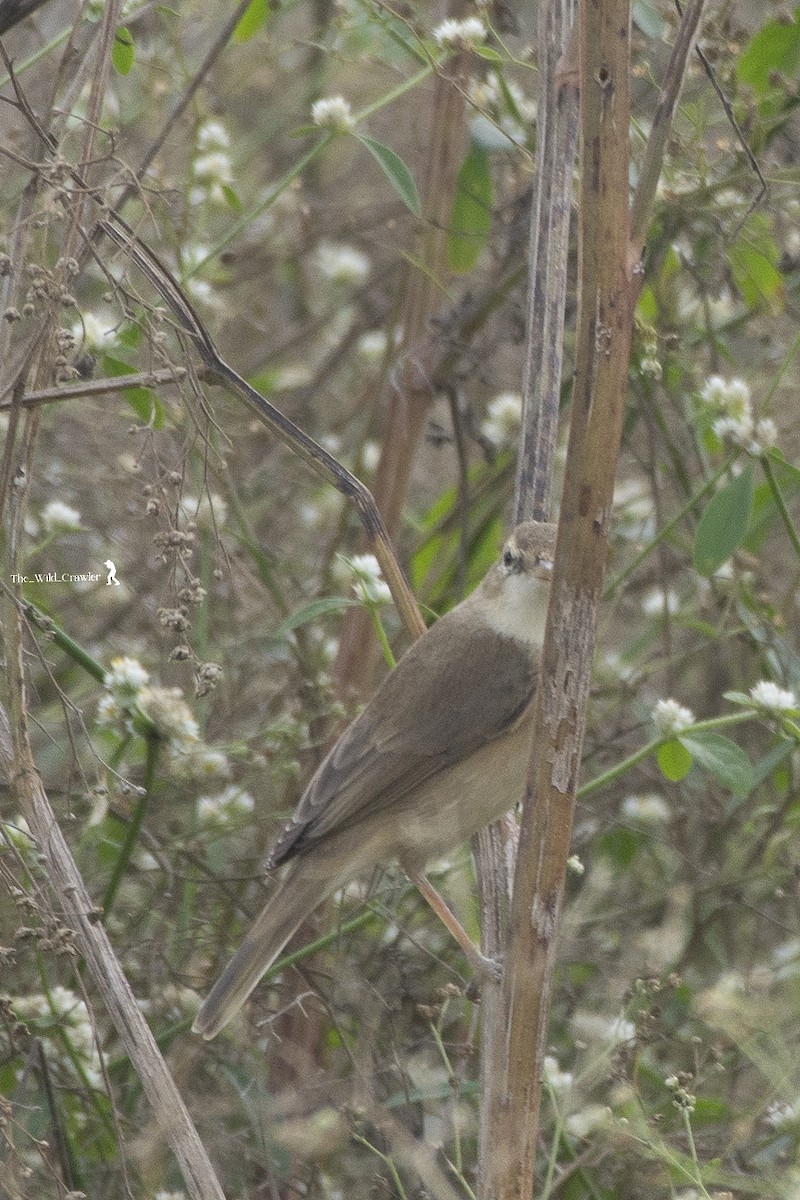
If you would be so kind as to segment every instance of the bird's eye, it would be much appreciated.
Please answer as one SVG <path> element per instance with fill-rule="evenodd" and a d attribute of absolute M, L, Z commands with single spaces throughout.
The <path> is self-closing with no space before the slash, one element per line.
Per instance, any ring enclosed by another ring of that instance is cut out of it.
<path fill-rule="evenodd" d="M 503 550 L 502 560 L 503 564 L 506 568 L 511 569 L 515 567 L 518 561 L 516 553 L 508 546 Z"/>

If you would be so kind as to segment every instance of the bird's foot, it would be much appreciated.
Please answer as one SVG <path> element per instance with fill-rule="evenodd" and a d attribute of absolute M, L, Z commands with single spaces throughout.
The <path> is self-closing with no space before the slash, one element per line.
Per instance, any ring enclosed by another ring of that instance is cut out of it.
<path fill-rule="evenodd" d="M 473 972 L 473 978 L 469 981 L 464 990 L 466 998 L 473 1001 L 479 1000 L 482 989 L 485 984 L 499 984 L 502 978 L 503 964 L 502 958 L 497 958 L 484 955 L 472 943 L 472 951 L 468 952 L 464 949 Z"/>

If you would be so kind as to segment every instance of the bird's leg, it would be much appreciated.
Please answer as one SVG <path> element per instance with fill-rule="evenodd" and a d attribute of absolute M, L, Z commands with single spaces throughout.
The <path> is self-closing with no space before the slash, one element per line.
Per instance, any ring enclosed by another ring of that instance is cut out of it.
<path fill-rule="evenodd" d="M 462 949 L 472 969 L 479 978 L 492 980 L 498 983 L 501 973 L 501 966 L 496 960 L 483 955 L 461 923 L 443 898 L 423 872 L 415 871 L 408 871 L 409 877 L 415 886 Z"/>

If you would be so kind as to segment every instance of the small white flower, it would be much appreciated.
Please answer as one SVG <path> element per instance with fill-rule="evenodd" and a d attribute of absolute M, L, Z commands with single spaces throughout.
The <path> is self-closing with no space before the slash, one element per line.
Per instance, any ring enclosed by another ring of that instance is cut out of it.
<path fill-rule="evenodd" d="M 230 764 L 227 756 L 223 752 L 190 740 L 178 740 L 170 745 L 169 751 L 175 769 L 187 779 L 196 779 L 200 781 L 212 779 L 227 779 L 230 772 Z"/>
<path fill-rule="evenodd" d="M 652 712 L 652 717 L 658 731 L 663 734 L 676 734 L 682 732 L 694 724 L 695 718 L 693 713 L 689 708 L 682 705 L 674 699 L 662 699 L 657 702 Z"/>
<path fill-rule="evenodd" d="M 66 531 L 77 531 L 81 529 L 81 515 L 79 511 L 60 501 L 56 500 L 49 502 L 41 512 L 41 524 L 48 533 L 52 533 L 57 530 Z"/>
<path fill-rule="evenodd" d="M 124 711 L 120 706 L 116 697 L 107 692 L 102 695 L 98 701 L 96 719 L 99 725 L 116 726 L 122 721 L 124 715 Z"/>
<path fill-rule="evenodd" d="M 678 612 L 680 603 L 678 595 L 671 589 L 654 588 L 642 598 L 642 609 L 645 615 L 652 616 L 660 616 L 666 613 L 672 615 Z"/>
<path fill-rule="evenodd" d="M 220 149 L 225 150 L 230 146 L 230 136 L 224 125 L 218 120 L 211 119 L 204 122 L 199 128 L 197 134 L 197 143 L 198 149 L 204 152 Z"/>
<path fill-rule="evenodd" d="M 347 560 L 351 570 L 357 576 L 366 581 L 378 580 L 381 574 L 380 570 L 380 566 L 376 557 L 371 554 L 362 554 L 353 556 Z"/>
<path fill-rule="evenodd" d="M 219 793 L 212 796 L 202 796 L 198 798 L 196 808 L 198 820 L 202 822 L 221 824 L 227 824 L 239 816 L 252 812 L 255 805 L 252 795 L 234 784 Z"/>
<path fill-rule="evenodd" d="M 485 41 L 487 36 L 487 29 L 483 21 L 476 17 L 468 17 L 461 20 L 455 19 L 447 19 L 440 23 L 433 31 L 433 39 L 441 47 L 460 49 L 469 49 Z"/>
<path fill-rule="evenodd" d="M 640 795 L 631 795 L 625 798 L 621 807 L 622 815 L 627 819 L 650 823 L 665 822 L 669 820 L 670 814 L 669 808 L 663 797 L 655 793 Z"/>
<path fill-rule="evenodd" d="M 149 681 L 150 677 L 148 671 L 136 660 L 126 655 L 112 659 L 109 670 L 105 676 L 105 686 L 109 688 L 119 688 L 127 690 L 143 688 Z"/>
<path fill-rule="evenodd" d="M 215 150 L 198 157 L 193 164 L 193 172 L 196 178 L 212 183 L 221 184 L 230 184 L 233 179 L 233 170 L 231 160 L 228 154 L 221 150 Z"/>
<path fill-rule="evenodd" d="M 594 1130 L 612 1119 L 612 1113 L 610 1107 L 597 1103 L 586 1105 L 582 1110 L 569 1115 L 566 1120 L 566 1128 L 575 1138 L 586 1138 Z"/>
<path fill-rule="evenodd" d="M 365 471 L 372 473 L 377 468 L 381 453 L 381 447 L 375 440 L 369 440 L 364 442 L 361 451 L 361 460 Z"/>
<path fill-rule="evenodd" d="M 796 709 L 799 703 L 793 691 L 781 688 L 772 681 L 762 680 L 750 689 L 750 696 L 756 704 L 775 713 Z"/>
<path fill-rule="evenodd" d="M 562 1070 L 556 1057 L 551 1055 L 546 1055 L 544 1059 L 544 1077 L 554 1092 L 563 1092 L 568 1091 L 573 1082 L 573 1075 L 571 1072 Z"/>
<path fill-rule="evenodd" d="M 155 725 L 162 736 L 179 743 L 193 743 L 199 741 L 199 727 L 179 687 L 168 688 L 159 686 L 143 687 L 137 698 L 139 706 Z"/>
<path fill-rule="evenodd" d="M 315 256 L 318 269 L 325 279 L 335 283 L 356 285 L 364 282 L 370 274 L 371 263 L 369 258 L 353 246 L 333 243 L 323 240 L 318 245 Z"/>
<path fill-rule="evenodd" d="M 752 438 L 753 430 L 752 417 L 743 418 L 730 416 L 724 416 L 714 420 L 712 427 L 715 434 L 722 441 L 729 440 L 742 447 L 746 446 Z"/>
<path fill-rule="evenodd" d="M 494 446 L 499 449 L 513 443 L 519 431 L 522 415 L 522 398 L 519 393 L 503 392 L 492 399 L 487 406 L 486 417 L 481 425 L 481 435 Z"/>
<path fill-rule="evenodd" d="M 585 872 L 585 865 L 577 854 L 574 854 L 569 857 L 567 861 L 567 869 L 577 876 L 582 876 Z"/>
<path fill-rule="evenodd" d="M 573 1015 L 572 1021 L 577 1036 L 582 1039 L 614 1045 L 622 1042 L 633 1041 L 636 1035 L 635 1024 L 625 1019 L 622 1013 L 612 1018 L 600 1013 L 580 1010 Z"/>
<path fill-rule="evenodd" d="M 117 339 L 117 331 L 118 321 L 108 314 L 86 312 L 81 315 L 81 320 L 72 326 L 71 332 L 76 344 L 82 343 L 85 350 L 100 349 L 107 349 L 113 346 Z"/>
<path fill-rule="evenodd" d="M 357 348 L 362 357 L 369 361 L 376 361 L 381 359 L 386 352 L 388 341 L 385 330 L 372 330 L 362 335 L 358 340 Z"/>
<path fill-rule="evenodd" d="M 754 436 L 749 447 L 751 454 L 758 455 L 775 446 L 778 436 L 777 424 L 770 418 L 761 418 L 755 423 Z"/>
<path fill-rule="evenodd" d="M 701 400 L 706 404 L 721 411 L 726 415 L 741 422 L 752 420 L 751 392 L 747 383 L 740 379 L 726 380 L 716 374 L 707 380 L 700 393 Z"/>
<path fill-rule="evenodd" d="M 361 580 L 353 584 L 353 590 L 357 598 L 363 603 L 376 605 L 389 604 L 392 599 L 390 588 L 384 580 L 373 581 Z"/>
<path fill-rule="evenodd" d="M 391 592 L 386 582 L 382 579 L 378 562 L 374 555 L 370 554 L 354 555 L 349 558 L 341 557 L 342 567 L 356 577 L 356 581 L 353 585 L 353 589 L 358 599 L 364 603 L 378 605 L 391 602 Z"/>
<path fill-rule="evenodd" d="M 339 95 L 319 99 L 312 105 L 311 116 L 313 123 L 319 127 L 334 130 L 340 132 L 345 132 L 352 128 L 355 123 L 349 103 L 344 97 Z"/>
<path fill-rule="evenodd" d="M 278 368 L 273 379 L 273 390 L 277 392 L 289 390 L 306 386 L 314 376 L 307 363 L 290 363 Z M 320 438 L 320 443 L 324 440 Z"/>
<path fill-rule="evenodd" d="M 211 528 L 224 525 L 227 514 L 227 504 L 218 494 L 203 492 L 199 498 L 194 496 L 184 496 L 181 501 L 181 508 L 187 519 L 193 521 L 200 527 Z"/>

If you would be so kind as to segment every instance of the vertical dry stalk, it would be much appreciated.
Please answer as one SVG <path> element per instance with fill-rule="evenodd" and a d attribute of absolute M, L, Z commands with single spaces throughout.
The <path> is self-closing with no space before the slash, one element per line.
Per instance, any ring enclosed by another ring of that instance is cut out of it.
<path fill-rule="evenodd" d="M 422 232 L 416 253 L 425 270 L 411 264 L 407 270 L 396 324 L 404 334 L 398 364 L 390 385 L 390 415 L 375 478 L 374 496 L 390 536 L 398 529 L 414 457 L 434 397 L 435 343 L 426 335 L 428 324 L 439 303 L 442 281 L 447 278 L 446 253 L 447 232 L 458 169 L 464 150 L 466 123 L 464 91 L 469 53 L 454 56 L 436 76 L 431 105 L 431 125 L 422 195 Z M 343 624 L 334 676 L 340 691 L 361 693 L 368 682 L 377 649 L 369 615 L 362 608 L 352 608 Z M 447 17 L 459 17 L 463 8 L 463 0 L 449 0 Z"/>
<path fill-rule="evenodd" d="M 568 270 L 570 221 L 578 124 L 577 62 L 564 62 L 571 48 L 576 53 L 573 0 L 542 0 L 538 13 L 539 86 L 537 156 L 530 230 L 526 361 L 523 381 L 524 415 L 517 470 L 515 521 L 550 519 L 553 476 L 563 358 L 563 338 Z M 506 940 L 508 909 L 516 850 L 516 824 L 507 820 L 480 832 L 476 840 L 476 865 L 480 902 L 482 948 L 493 958 L 501 954 Z M 504 1059 L 505 1019 L 498 985 L 486 988 L 481 1033 L 481 1100 L 479 1146 L 479 1179 L 485 1179 L 487 1161 L 492 1152 L 494 1094 L 491 1083 Z"/>
<path fill-rule="evenodd" d="M 505 1028 L 502 1057 L 487 1081 L 493 1125 L 482 1183 L 482 1195 L 493 1200 L 521 1200 L 532 1195 L 548 1005 L 585 718 L 596 621 L 606 555 L 606 532 L 612 504 L 615 468 L 619 450 L 630 343 L 634 289 L 629 258 L 629 0 L 583 1 L 580 17 L 581 169 L 580 285 L 578 347 L 569 448 L 562 501 L 559 540 L 536 703 L 534 747 L 524 808 L 512 904 L 509 948 L 502 986 L 502 1022 Z"/>

